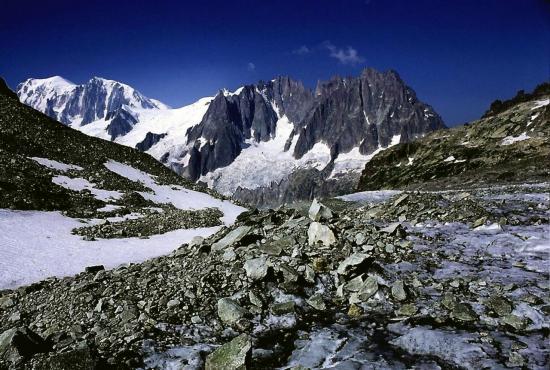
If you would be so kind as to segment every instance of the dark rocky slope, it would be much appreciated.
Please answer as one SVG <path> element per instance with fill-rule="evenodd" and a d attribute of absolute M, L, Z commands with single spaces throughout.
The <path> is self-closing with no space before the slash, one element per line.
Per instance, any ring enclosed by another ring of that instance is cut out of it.
<path fill-rule="evenodd" d="M 494 111 L 494 107 L 481 119 L 466 125 L 435 132 L 419 140 L 398 145 L 376 155 L 366 166 L 362 174 L 358 189 L 365 190 L 400 188 L 458 188 L 468 186 L 491 186 L 501 183 L 547 181 L 550 177 L 550 106 L 548 102 L 550 92 L 541 87 L 526 101 L 522 98 L 503 103 L 509 108 L 501 112 Z"/>
<path fill-rule="evenodd" d="M 78 175 L 106 190 L 124 191 L 129 193 L 145 190 L 142 186 L 108 170 L 104 165 L 109 159 L 130 164 L 136 168 L 155 176 L 160 183 L 179 185 L 189 189 L 208 192 L 215 196 L 219 195 L 177 175 L 148 155 L 133 149 L 89 136 L 68 127 L 19 102 L 12 92 L 5 88 L 0 90 L 0 208 L 47 210 L 63 210 L 75 216 L 84 217 L 94 215 L 96 209 L 103 207 L 105 203 L 93 197 L 91 193 L 85 191 L 77 192 L 55 185 L 51 179 L 57 172 L 41 165 L 29 157 L 40 157 L 83 167 Z M 6 85 L 0 78 L 0 86 Z"/>
<path fill-rule="evenodd" d="M 312 103 L 314 95 L 300 83 L 287 77 L 280 77 L 272 81 L 244 86 L 238 94 L 232 94 L 228 95 L 220 92 L 211 103 L 205 115 L 199 125 L 191 128 L 188 132 L 187 144 L 192 144 L 189 163 L 182 174 L 194 180 L 218 168 L 229 165 L 238 156 L 245 145 L 245 140 L 251 139 L 257 142 L 271 140 L 275 135 L 278 117 L 286 114 L 291 120 L 298 122 L 302 120 Z M 279 110 L 277 112 L 273 103 Z"/>

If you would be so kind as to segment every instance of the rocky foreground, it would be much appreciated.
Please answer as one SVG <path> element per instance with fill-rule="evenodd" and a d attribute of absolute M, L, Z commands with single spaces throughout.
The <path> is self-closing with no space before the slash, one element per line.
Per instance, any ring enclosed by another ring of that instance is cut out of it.
<path fill-rule="evenodd" d="M 361 202 L 329 201 L 330 208 L 314 201 L 308 210 L 284 209 L 243 213 L 233 227 L 225 228 L 208 239 L 197 238 L 168 256 L 107 271 L 97 265 L 72 278 L 53 278 L 11 291 L 0 292 L 0 369 L 115 369 L 136 368 L 205 369 L 328 368 L 345 369 L 376 368 L 517 368 L 548 369 L 549 301 L 548 253 L 550 249 L 548 184 L 436 193 L 407 192 L 395 195 L 383 202 L 374 203 L 368 192 L 355 198 Z"/>

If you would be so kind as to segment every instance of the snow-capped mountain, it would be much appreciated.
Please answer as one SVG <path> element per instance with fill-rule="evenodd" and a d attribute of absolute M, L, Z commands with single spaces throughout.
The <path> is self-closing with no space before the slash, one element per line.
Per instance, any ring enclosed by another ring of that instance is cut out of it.
<path fill-rule="evenodd" d="M 169 108 L 159 101 L 145 97 L 141 93 L 129 86 L 119 82 L 97 77 L 91 78 L 88 82 L 78 85 L 58 76 L 44 79 L 29 79 L 18 85 L 17 91 L 20 101 L 38 110 L 63 123 L 75 128 L 99 121 L 109 122 L 106 129 L 111 139 L 125 134 L 131 130 L 133 126 L 137 121 L 133 110 L 147 110 L 151 109 L 162 110 Z"/>
<path fill-rule="evenodd" d="M 27 284 L 53 276 L 75 275 L 89 266 L 103 265 L 109 269 L 124 263 L 138 262 L 171 252 L 196 236 L 210 236 L 222 226 L 232 224 L 245 209 L 226 200 L 213 191 L 179 176 L 150 156 L 122 145 L 92 137 L 72 129 L 21 103 L 0 77 L 0 290 Z"/>
<path fill-rule="evenodd" d="M 327 82 L 320 82 L 313 92 L 300 82 L 284 77 L 241 87 L 233 92 L 222 90 L 213 97 L 203 98 L 188 106 L 172 109 L 157 101 L 145 97 L 129 86 L 113 81 L 95 78 L 82 85 L 76 85 L 58 77 L 41 80 L 30 79 L 19 85 L 17 92 L 21 101 L 87 134 L 109 140 L 145 151 L 180 174 L 195 181 L 202 181 L 220 192 L 257 204 L 269 204 L 350 190 L 356 185 L 361 170 L 377 152 L 395 144 L 409 141 L 445 126 L 437 113 L 429 106 L 418 100 L 415 94 L 394 71 L 380 72 L 368 67 L 359 77 L 351 78 L 336 77 Z M 301 171 L 314 171 L 305 176 Z M 338 182 L 346 184 L 340 189 Z"/>

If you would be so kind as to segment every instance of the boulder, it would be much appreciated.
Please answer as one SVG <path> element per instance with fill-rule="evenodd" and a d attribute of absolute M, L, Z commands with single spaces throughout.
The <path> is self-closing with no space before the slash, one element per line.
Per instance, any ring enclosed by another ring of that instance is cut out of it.
<path fill-rule="evenodd" d="M 250 361 L 252 346 L 250 338 L 247 334 L 242 334 L 229 342 L 223 345 L 207 356 L 205 364 L 205 370 L 246 370 Z"/>
<path fill-rule="evenodd" d="M 267 258 L 264 256 L 248 260 L 244 264 L 244 268 L 246 272 L 246 276 L 253 280 L 261 280 L 267 275 L 268 271 Z"/>
<path fill-rule="evenodd" d="M 333 232 L 329 227 L 318 222 L 312 222 L 308 230 L 308 239 L 309 245 L 313 245 L 319 242 L 326 246 L 330 246 L 336 244 L 336 240 L 335 236 Z"/>
<path fill-rule="evenodd" d="M 215 243 L 212 244 L 212 251 L 219 251 L 227 247 L 236 243 L 242 239 L 246 235 L 250 232 L 251 228 L 250 226 L 240 226 L 235 229 L 231 231 L 227 234 L 221 239 Z"/>
<path fill-rule="evenodd" d="M 85 272 L 90 274 L 94 274 L 100 271 L 105 270 L 104 266 L 102 265 L 92 265 L 94 266 L 89 266 L 85 267 Z"/>
<path fill-rule="evenodd" d="M 0 361 L 7 363 L 17 364 L 32 357 L 34 355 L 38 353 L 44 352 L 48 349 L 45 341 L 37 334 L 28 328 L 27 327 L 8 329 L 0 334 Z"/>
<path fill-rule="evenodd" d="M 323 298 L 321 294 L 315 294 L 308 299 L 307 298 L 307 302 L 310 306 L 319 311 L 323 311 L 326 310 L 326 306 L 324 302 Z"/>
<path fill-rule="evenodd" d="M 392 295 L 396 300 L 401 301 L 405 300 L 407 297 L 404 287 L 403 281 L 399 280 L 398 280 L 393 283 L 391 290 Z"/>
<path fill-rule="evenodd" d="M 372 296 L 378 291 L 378 283 L 376 277 L 369 276 L 364 282 L 363 284 L 356 294 L 358 299 L 363 302 L 367 300 Z"/>
<path fill-rule="evenodd" d="M 313 221 L 326 221 L 330 220 L 333 216 L 331 209 L 314 199 L 310 207 L 308 212 L 309 218 Z"/>
<path fill-rule="evenodd" d="M 295 309 L 296 305 L 294 301 L 288 301 L 286 302 L 273 304 L 271 308 L 272 313 L 275 315 L 283 315 L 295 312 Z"/>
<path fill-rule="evenodd" d="M 346 275 L 350 272 L 356 267 L 364 263 L 369 257 L 368 255 L 361 253 L 354 253 L 341 262 L 337 270 L 338 274 L 342 275 Z"/>
<path fill-rule="evenodd" d="M 387 227 L 381 229 L 380 231 L 386 233 L 390 235 L 399 236 L 399 237 L 404 238 L 407 234 L 403 226 L 398 222 L 397 222 L 389 224 Z"/>
<path fill-rule="evenodd" d="M 246 310 L 239 305 L 233 300 L 229 298 L 223 298 L 218 300 L 217 307 L 218 315 L 223 322 L 229 325 L 233 325 L 235 324 L 248 313 Z"/>

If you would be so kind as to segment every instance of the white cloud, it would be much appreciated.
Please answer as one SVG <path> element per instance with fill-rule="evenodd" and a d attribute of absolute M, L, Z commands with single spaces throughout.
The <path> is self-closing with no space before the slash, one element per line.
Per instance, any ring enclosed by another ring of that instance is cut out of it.
<path fill-rule="evenodd" d="M 250 71 L 254 71 L 256 68 L 255 64 L 253 62 L 249 62 L 247 65 L 247 69 Z"/>
<path fill-rule="evenodd" d="M 344 49 L 345 48 L 339 48 L 337 47 L 329 41 L 324 41 L 323 45 L 329 52 L 329 56 L 338 60 L 341 64 L 348 65 L 354 65 L 365 62 L 365 59 L 359 55 L 357 50 L 350 46 L 348 46 Z"/>
<path fill-rule="evenodd" d="M 292 51 L 293 54 L 302 55 L 304 55 L 309 54 L 312 50 L 305 45 L 303 45 L 298 48 Z"/>

